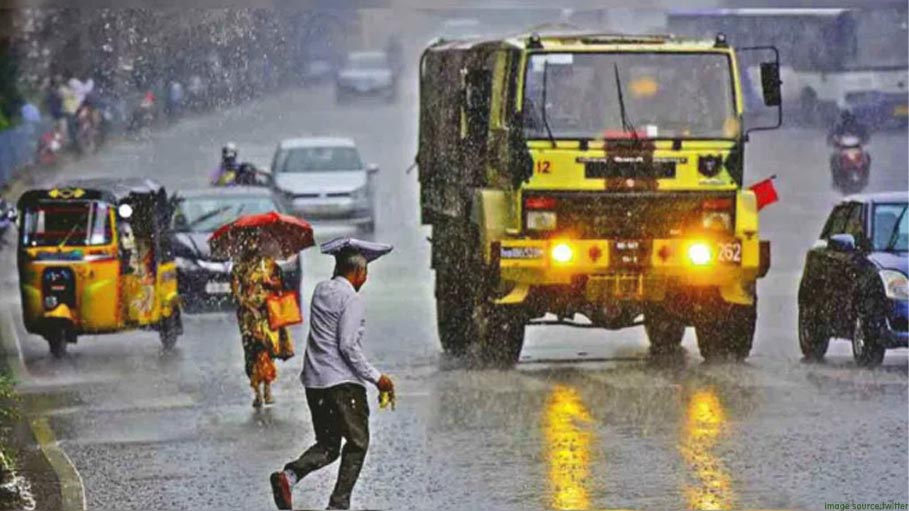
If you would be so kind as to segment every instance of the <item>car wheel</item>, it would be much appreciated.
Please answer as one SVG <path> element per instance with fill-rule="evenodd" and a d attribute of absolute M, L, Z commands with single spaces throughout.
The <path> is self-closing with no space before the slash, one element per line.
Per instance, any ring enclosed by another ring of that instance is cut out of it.
<path fill-rule="evenodd" d="M 861 313 L 857 313 L 852 336 L 852 348 L 855 361 L 859 366 L 869 368 L 877 367 L 882 363 L 886 350 L 878 342 L 876 333 L 873 327 L 873 323 Z"/>
<path fill-rule="evenodd" d="M 806 306 L 799 307 L 799 344 L 803 355 L 807 361 L 819 362 L 823 360 L 829 346 L 830 337 L 824 330 L 822 325 L 818 322 Z"/>

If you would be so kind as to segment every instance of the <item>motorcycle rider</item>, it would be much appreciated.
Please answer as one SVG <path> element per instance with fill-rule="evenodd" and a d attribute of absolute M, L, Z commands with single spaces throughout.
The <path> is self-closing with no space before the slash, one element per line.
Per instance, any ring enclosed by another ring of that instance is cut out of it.
<path fill-rule="evenodd" d="M 229 142 L 222 147 L 221 161 L 219 166 L 212 175 L 211 180 L 212 185 L 217 186 L 227 186 L 233 184 L 236 178 L 239 169 L 238 160 L 238 153 L 236 145 L 232 142 Z"/>
<path fill-rule="evenodd" d="M 848 110 L 844 110 L 841 114 L 839 119 L 830 133 L 828 139 L 832 144 L 836 144 L 837 140 L 846 136 L 853 136 L 859 139 L 861 144 L 867 143 L 869 137 L 869 133 L 867 127 L 859 121 L 853 113 Z"/>

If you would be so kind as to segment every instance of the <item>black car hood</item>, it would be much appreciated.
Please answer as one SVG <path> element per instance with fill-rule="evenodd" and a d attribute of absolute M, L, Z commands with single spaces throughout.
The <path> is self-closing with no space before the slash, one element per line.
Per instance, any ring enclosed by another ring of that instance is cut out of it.
<path fill-rule="evenodd" d="M 909 266 L 909 259 L 905 252 L 874 252 L 868 255 L 869 260 L 873 262 L 881 269 L 897 270 L 903 273 L 904 275 L 907 274 L 907 266 Z"/>
<path fill-rule="evenodd" d="M 176 256 L 196 260 L 212 260 L 211 255 L 211 251 L 208 242 L 211 233 L 199 232 L 183 232 L 174 234 L 174 251 Z"/>

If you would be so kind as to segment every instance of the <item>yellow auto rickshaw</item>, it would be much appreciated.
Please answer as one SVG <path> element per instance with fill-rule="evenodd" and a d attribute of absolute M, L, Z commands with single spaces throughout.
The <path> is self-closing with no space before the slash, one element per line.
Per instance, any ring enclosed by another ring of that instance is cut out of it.
<path fill-rule="evenodd" d="M 28 332 L 43 336 L 49 343 L 51 353 L 57 357 L 64 356 L 68 343 L 75 343 L 80 334 L 110 333 L 133 329 L 158 330 L 165 349 L 171 349 L 182 331 L 176 272 L 169 231 L 172 206 L 163 185 L 148 179 L 93 179 L 75 181 L 50 189 L 29 190 L 18 201 L 18 263 L 24 324 Z"/>

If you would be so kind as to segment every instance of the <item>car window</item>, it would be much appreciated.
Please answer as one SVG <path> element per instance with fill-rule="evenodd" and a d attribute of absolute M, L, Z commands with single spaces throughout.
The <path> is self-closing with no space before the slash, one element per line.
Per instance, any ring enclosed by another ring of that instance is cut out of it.
<path fill-rule="evenodd" d="M 845 204 L 835 207 L 827 221 L 826 225 L 822 232 L 821 239 L 829 239 L 832 235 L 841 234 L 844 232 L 845 224 L 848 218 L 849 206 Z"/>
<path fill-rule="evenodd" d="M 864 212 L 863 204 L 853 203 L 849 207 L 847 220 L 843 232 L 852 235 L 857 242 L 865 238 L 864 219 L 863 211 Z"/>
<path fill-rule="evenodd" d="M 902 204 L 879 204 L 875 206 L 874 211 L 872 229 L 872 239 L 873 249 L 877 251 L 909 251 L 909 215 L 907 215 L 907 204 Z"/>
<path fill-rule="evenodd" d="M 361 170 L 363 166 L 357 149 L 353 147 L 337 147 L 323 146 L 321 147 L 306 147 L 292 149 L 286 152 L 281 163 L 280 168 L 282 173 L 321 172 L 328 171 L 340 171 Z"/>

